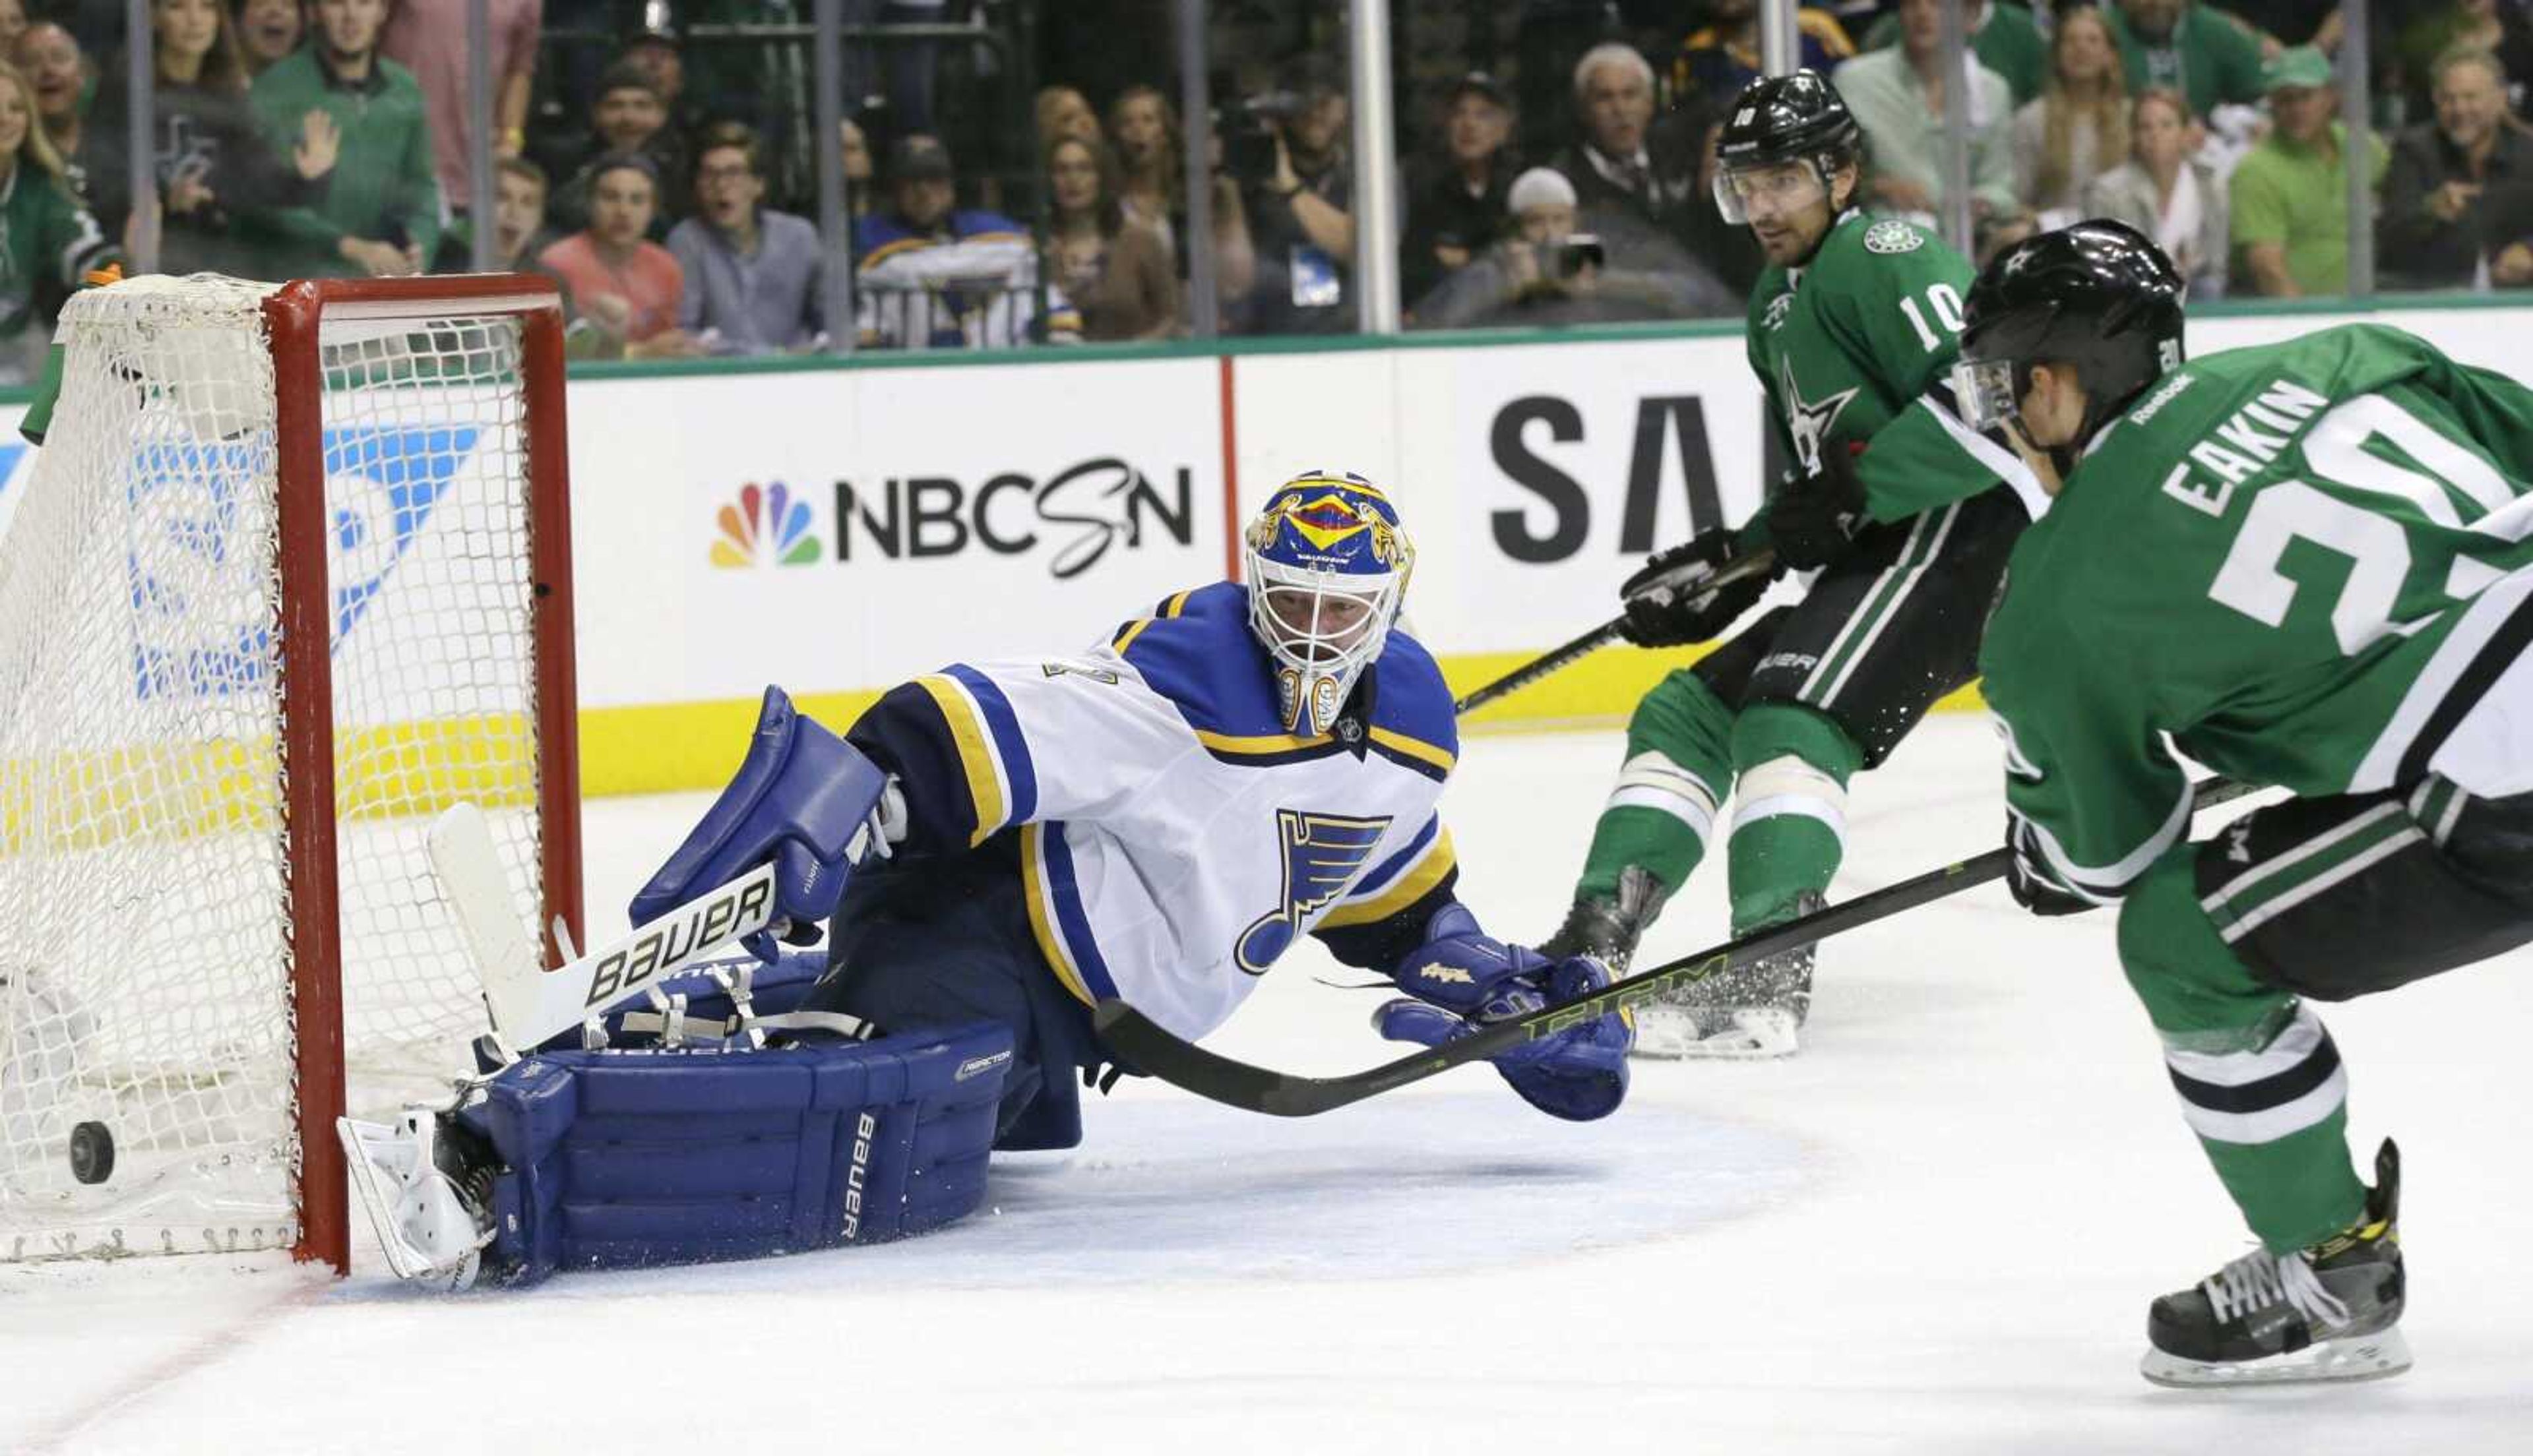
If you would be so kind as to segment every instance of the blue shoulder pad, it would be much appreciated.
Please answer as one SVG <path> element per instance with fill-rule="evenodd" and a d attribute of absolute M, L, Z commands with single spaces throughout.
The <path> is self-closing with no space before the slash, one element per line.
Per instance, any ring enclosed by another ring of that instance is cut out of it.
<path fill-rule="evenodd" d="M 1398 764 L 1440 781 L 1445 779 L 1456 763 L 1458 743 L 1454 701 L 1440 668 L 1423 645 L 1403 631 L 1393 630 L 1373 670 L 1379 678 L 1373 713 L 1373 750 Z"/>
<path fill-rule="evenodd" d="M 996 1022 L 872 1040 L 726 1052 L 661 1051 L 537 1053 L 505 1069 L 457 1118 L 493 1144 L 502 1165 L 492 1198 L 497 1234 L 484 1258 L 487 1276 L 516 1285 L 536 1282 L 560 1269 L 625 1268 L 791 1252 L 914 1236 L 962 1218 L 980 1203 L 1004 1078 L 1012 1061 L 1012 1032 Z"/>

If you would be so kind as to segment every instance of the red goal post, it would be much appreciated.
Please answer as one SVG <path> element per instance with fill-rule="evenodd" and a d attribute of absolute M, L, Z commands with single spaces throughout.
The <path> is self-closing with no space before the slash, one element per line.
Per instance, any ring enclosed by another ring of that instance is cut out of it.
<path fill-rule="evenodd" d="M 576 700 L 562 324 L 559 289 L 552 279 L 495 274 L 290 282 L 265 302 L 275 375 L 284 680 L 305 675 L 316 711 L 291 716 L 281 741 L 292 883 L 309 897 L 292 916 L 293 998 L 298 1010 L 299 1141 L 303 1160 L 300 1234 L 293 1255 L 349 1271 L 348 1169 L 333 1125 L 345 1107 L 342 954 L 337 898 L 330 652 L 331 591 L 326 576 L 324 336 L 327 321 L 423 322 L 452 315 L 519 320 L 536 708 L 543 903 L 539 941 L 556 961 L 549 928 L 560 920 L 576 941 L 584 939 L 578 801 Z"/>

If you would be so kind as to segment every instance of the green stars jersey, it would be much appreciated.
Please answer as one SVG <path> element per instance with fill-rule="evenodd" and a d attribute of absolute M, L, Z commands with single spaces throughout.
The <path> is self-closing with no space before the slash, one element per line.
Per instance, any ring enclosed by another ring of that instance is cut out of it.
<path fill-rule="evenodd" d="M 1769 396 L 1771 422 L 1791 458 L 1806 471 L 1816 470 L 1824 445 L 1871 444 L 1856 463 L 1870 516 L 1883 522 L 1902 519 L 2007 482 L 2035 519 L 2048 502 L 2032 473 L 2002 441 L 1972 431 L 1958 417 L 1948 384 L 1973 270 L 1960 255 L 1911 223 L 1849 211 L 1836 220 L 1806 267 L 1770 266 L 1754 288 L 1746 333 L 1748 362 Z"/>
<path fill-rule="evenodd" d="M 2434 772 L 2482 796 L 2533 790 L 2533 392 L 2501 376 L 2456 364 L 2414 335 L 2380 325 L 2344 325 L 2288 343 L 2212 354 L 2167 376 L 2093 441 L 2048 514 L 2019 541 L 1980 654 L 1986 696 L 2007 736 L 2009 803 L 2064 888 L 2097 902 L 2119 895 L 2188 829 L 2189 786 L 2167 744 L 2229 777 L 2320 796 L 2408 786 Z"/>

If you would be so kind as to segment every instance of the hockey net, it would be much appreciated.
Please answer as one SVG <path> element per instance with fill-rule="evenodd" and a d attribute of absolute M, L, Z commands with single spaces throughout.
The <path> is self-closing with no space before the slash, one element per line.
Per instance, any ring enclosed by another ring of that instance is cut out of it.
<path fill-rule="evenodd" d="M 200 275 L 141 278 L 77 295 L 65 313 L 66 376 L 51 431 L 0 546 L 0 1261 L 282 1248 L 346 1266 L 345 1183 L 331 1120 L 345 1105 L 380 1110 L 464 1074 L 484 1013 L 423 850 L 432 816 L 461 798 L 485 807 L 529 924 L 580 923 L 560 329 L 551 287 L 515 277 L 264 285 Z"/>

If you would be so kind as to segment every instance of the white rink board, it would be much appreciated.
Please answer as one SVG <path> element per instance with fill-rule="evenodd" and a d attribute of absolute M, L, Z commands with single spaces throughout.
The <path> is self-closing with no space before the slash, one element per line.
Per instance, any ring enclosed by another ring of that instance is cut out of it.
<path fill-rule="evenodd" d="M 1085 645 L 1168 594 L 1222 574 L 1224 539 L 1217 361 L 1194 360 L 831 371 L 582 382 L 570 390 L 580 700 L 592 708 L 752 696 L 774 680 L 800 694 L 888 684 L 957 660 Z M 769 519 L 778 483 L 799 533 L 790 538 Z M 754 528 L 748 551 L 725 529 L 725 510 Z M 748 521 L 740 493 L 755 485 L 760 507 Z M 780 557 L 812 541 L 807 559 L 783 565 Z"/>

